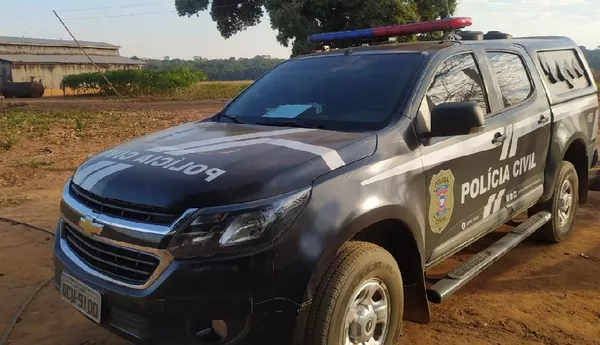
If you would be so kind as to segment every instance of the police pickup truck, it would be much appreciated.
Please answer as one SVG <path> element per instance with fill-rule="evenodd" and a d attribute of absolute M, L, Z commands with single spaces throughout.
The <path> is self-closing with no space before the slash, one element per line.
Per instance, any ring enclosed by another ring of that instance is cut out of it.
<path fill-rule="evenodd" d="M 62 297 L 91 320 L 128 339 L 144 344 L 393 345 L 399 344 L 403 320 L 426 323 L 430 320 L 429 302 L 438 304 L 529 236 L 556 243 L 571 236 L 577 205 L 586 201 L 588 171 L 597 161 L 598 101 L 590 70 L 575 42 L 563 37 L 516 38 L 497 32 L 458 31 L 472 23 L 469 18 L 452 18 L 420 24 L 313 35 L 309 39 L 329 47 L 354 39 L 362 43 L 350 48 L 329 50 L 291 59 L 262 76 L 213 117 L 146 136 L 92 156 L 78 168 L 64 188 L 55 246 L 55 283 Z M 515 227 L 498 241 L 437 281 L 425 280 L 429 269 L 507 222 Z M 394 44 L 363 44 L 370 38 L 434 31 L 446 31 L 443 41 Z M 526 211 L 529 218 L 519 223 L 512 219 Z"/>

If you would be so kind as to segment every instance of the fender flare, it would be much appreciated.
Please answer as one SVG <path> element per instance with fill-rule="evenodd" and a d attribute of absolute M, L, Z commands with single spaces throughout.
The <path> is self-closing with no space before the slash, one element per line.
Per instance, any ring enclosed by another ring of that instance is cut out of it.
<path fill-rule="evenodd" d="M 558 137 L 554 133 L 551 138 L 551 144 L 546 163 L 544 174 L 544 193 L 540 199 L 540 201 L 544 202 L 548 200 L 552 197 L 554 191 L 559 169 L 561 164 L 564 159 L 566 153 L 573 143 L 579 140 L 584 147 L 586 147 L 584 134 L 581 132 L 576 132 L 570 136 L 568 140 L 564 142 L 560 142 L 552 139 Z M 583 183 L 587 186 L 587 181 Z M 588 154 L 586 149 L 585 155 Z"/>
<path fill-rule="evenodd" d="M 317 261 L 305 290 L 302 304 L 300 308 L 294 333 L 294 342 L 299 344 L 303 340 L 313 295 L 318 287 L 321 278 L 334 258 L 339 248 L 362 231 L 381 222 L 391 220 L 403 224 L 403 231 L 409 231 L 414 240 L 418 250 L 420 259 L 418 264 L 421 275 L 419 280 L 421 284 L 414 284 L 408 288 L 411 296 L 417 294 L 422 298 L 405 299 L 405 310 L 410 307 L 411 313 L 405 313 L 405 318 L 414 322 L 425 323 L 430 322 L 430 313 L 426 295 L 423 266 L 424 254 L 424 233 L 418 231 L 422 228 L 415 216 L 410 213 L 407 208 L 396 205 L 386 205 L 371 210 L 357 217 L 345 224 Z"/>
<path fill-rule="evenodd" d="M 330 264 L 333 260 L 339 248 L 345 243 L 353 238 L 361 231 L 383 221 L 390 220 L 395 220 L 405 225 L 405 229 L 411 232 L 421 256 L 421 265 L 424 259 L 424 241 L 423 234 L 414 229 L 420 229 L 416 217 L 410 215 L 404 207 L 396 205 L 385 205 L 363 214 L 344 225 L 341 230 L 322 254 L 318 260 L 305 292 L 304 301 L 309 301 L 313 293 L 319 284 L 320 278 L 325 272 Z M 404 215 L 401 218 L 397 215 Z"/>

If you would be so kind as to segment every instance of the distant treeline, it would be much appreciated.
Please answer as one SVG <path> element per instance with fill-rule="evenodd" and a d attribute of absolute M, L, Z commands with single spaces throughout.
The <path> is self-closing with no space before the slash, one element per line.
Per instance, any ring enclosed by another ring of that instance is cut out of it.
<path fill-rule="evenodd" d="M 155 59 L 142 59 L 146 62 L 145 69 L 154 70 L 171 70 L 175 68 L 185 67 L 192 71 L 198 70 L 203 72 L 209 80 L 223 81 L 246 80 L 254 80 L 272 68 L 286 60 L 283 59 L 272 58 L 269 56 L 257 56 L 253 58 L 236 58 L 232 57 L 227 59 L 209 59 L 201 57 L 196 57 L 192 60 L 172 59 L 166 56 L 163 60 Z M 581 48 L 592 69 L 600 72 L 600 48 L 590 50 L 582 46 Z M 133 59 L 140 59 L 134 56 Z"/>
<path fill-rule="evenodd" d="M 145 69 L 152 70 L 171 70 L 174 68 L 187 68 L 192 71 L 201 71 L 207 76 L 209 80 L 225 81 L 244 80 L 255 80 L 263 74 L 285 60 L 273 58 L 269 56 L 257 56 L 253 58 L 242 58 L 216 59 L 208 59 L 196 56 L 193 60 L 171 59 L 167 56 L 163 60 L 153 59 L 144 59 L 146 62 Z M 137 59 L 137 57 L 132 58 Z"/>
<path fill-rule="evenodd" d="M 584 47 L 581 47 L 582 50 L 591 68 L 597 71 L 600 71 L 600 48 L 598 48 L 594 50 L 589 50 Z"/>

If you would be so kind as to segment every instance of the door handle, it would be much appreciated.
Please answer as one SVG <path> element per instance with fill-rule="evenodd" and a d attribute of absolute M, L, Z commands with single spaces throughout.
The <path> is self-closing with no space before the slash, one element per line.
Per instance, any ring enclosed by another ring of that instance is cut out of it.
<path fill-rule="evenodd" d="M 492 141 L 492 144 L 500 144 L 504 142 L 507 138 L 507 135 L 499 132 L 496 132 Z"/>
<path fill-rule="evenodd" d="M 539 118 L 538 124 L 545 124 L 550 121 L 550 118 L 543 115 L 540 115 L 540 120 Z"/>

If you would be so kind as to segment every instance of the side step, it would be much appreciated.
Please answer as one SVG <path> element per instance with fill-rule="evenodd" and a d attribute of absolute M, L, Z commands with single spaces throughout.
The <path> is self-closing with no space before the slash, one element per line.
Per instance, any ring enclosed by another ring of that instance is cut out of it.
<path fill-rule="evenodd" d="M 452 270 L 447 276 L 436 283 L 427 290 L 428 300 L 433 303 L 440 303 L 446 299 L 455 292 L 523 241 L 551 219 L 551 213 L 543 211 L 530 217 L 515 228 L 509 233 L 493 244 L 485 250 L 473 256 L 469 260 Z"/>

